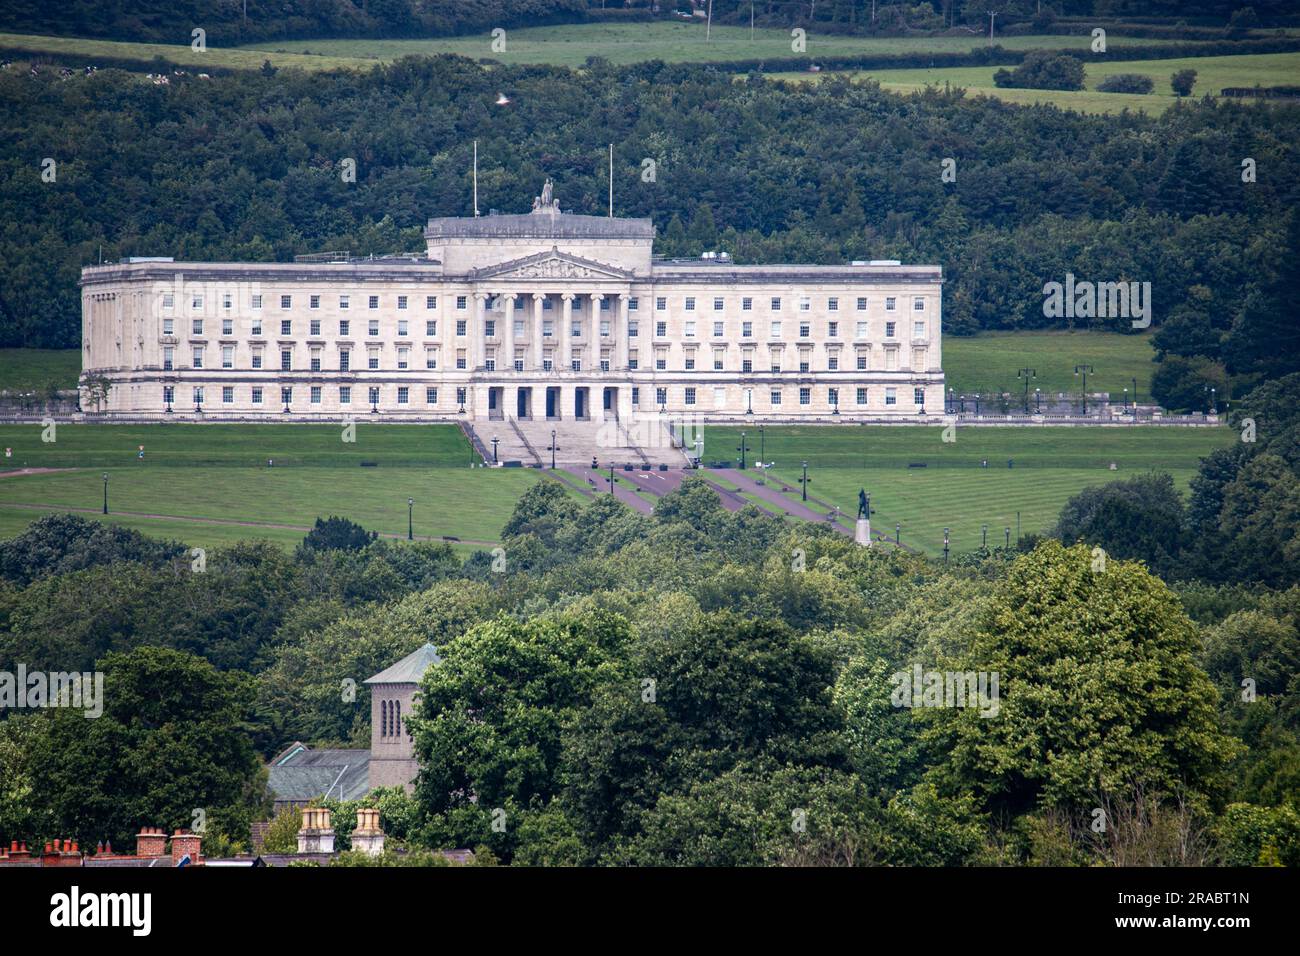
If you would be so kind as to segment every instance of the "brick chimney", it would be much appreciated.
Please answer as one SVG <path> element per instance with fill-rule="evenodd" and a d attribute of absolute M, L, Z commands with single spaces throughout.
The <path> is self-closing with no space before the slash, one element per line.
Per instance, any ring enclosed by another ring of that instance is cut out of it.
<path fill-rule="evenodd" d="M 25 842 L 20 842 L 15 840 L 11 842 L 7 856 L 7 859 L 12 862 L 26 861 L 31 859 L 31 854 Z"/>
<path fill-rule="evenodd" d="M 351 836 L 353 850 L 360 852 L 372 857 L 380 856 L 384 851 L 385 835 L 379 825 L 379 813 L 378 809 L 358 808 L 357 813 L 357 824 Z"/>
<path fill-rule="evenodd" d="M 335 832 L 331 825 L 331 811 L 326 807 L 304 807 L 303 812 L 303 823 L 298 833 L 298 853 L 334 853 Z"/>
<path fill-rule="evenodd" d="M 149 858 L 162 857 L 166 855 L 167 836 L 161 828 L 153 827 L 144 827 L 137 835 L 136 856 Z"/>
<path fill-rule="evenodd" d="M 178 866 L 185 856 L 189 856 L 192 865 L 202 865 L 201 850 L 202 837 L 198 834 L 185 830 L 178 829 L 173 835 L 171 841 L 171 857 L 173 866 Z"/>

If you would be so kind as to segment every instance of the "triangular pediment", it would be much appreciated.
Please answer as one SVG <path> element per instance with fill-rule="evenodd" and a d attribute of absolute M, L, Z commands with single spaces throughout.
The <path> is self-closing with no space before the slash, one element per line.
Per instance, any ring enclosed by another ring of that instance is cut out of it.
<path fill-rule="evenodd" d="M 631 273 L 618 267 L 566 253 L 554 248 L 552 250 L 474 270 L 470 275 L 474 280 L 489 279 L 604 279 L 625 281 L 632 278 Z"/>

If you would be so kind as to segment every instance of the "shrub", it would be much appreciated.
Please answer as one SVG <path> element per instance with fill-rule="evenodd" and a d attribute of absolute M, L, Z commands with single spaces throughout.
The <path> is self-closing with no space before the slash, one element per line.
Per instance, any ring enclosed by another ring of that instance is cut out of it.
<path fill-rule="evenodd" d="M 1154 82 L 1151 77 L 1139 74 L 1124 73 L 1111 76 L 1100 83 L 1097 88 L 1099 92 L 1147 94 L 1151 93 L 1154 87 Z"/>

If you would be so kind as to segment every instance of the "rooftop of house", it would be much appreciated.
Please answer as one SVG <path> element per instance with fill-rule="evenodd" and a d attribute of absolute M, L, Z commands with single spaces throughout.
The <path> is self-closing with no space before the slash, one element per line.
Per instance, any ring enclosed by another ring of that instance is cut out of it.
<path fill-rule="evenodd" d="M 441 659 L 432 643 L 426 643 L 421 647 L 384 670 L 364 681 L 366 685 L 387 684 L 418 684 L 430 666 L 441 663 Z"/>
<path fill-rule="evenodd" d="M 277 802 L 303 802 L 324 796 L 347 800 L 359 799 L 368 792 L 370 751 L 357 749 L 311 748 L 300 742 L 295 742 L 272 761 L 268 769 L 268 787 Z"/>

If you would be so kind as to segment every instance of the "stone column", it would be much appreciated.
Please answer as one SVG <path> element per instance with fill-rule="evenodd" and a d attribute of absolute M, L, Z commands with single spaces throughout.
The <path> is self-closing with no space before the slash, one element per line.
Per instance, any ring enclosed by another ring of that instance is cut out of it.
<path fill-rule="evenodd" d="M 574 293 L 562 293 L 563 305 L 561 326 L 558 330 L 556 356 L 557 367 L 565 369 L 569 368 L 570 356 L 572 349 L 570 328 L 572 324 L 572 307 L 573 301 L 576 297 Z"/>
<path fill-rule="evenodd" d="M 489 297 L 487 293 L 478 292 L 474 293 L 475 307 L 473 326 L 470 331 L 470 341 L 469 370 L 474 371 L 482 367 L 485 359 L 486 351 L 486 302 Z"/>
<path fill-rule="evenodd" d="M 534 293 L 532 297 L 534 310 L 533 323 L 533 358 L 534 366 L 537 370 L 541 370 L 543 366 L 544 352 L 543 325 L 544 317 L 544 303 L 547 296 L 543 293 Z"/>
<path fill-rule="evenodd" d="M 504 296 L 505 303 L 504 318 L 505 326 L 503 338 L 503 348 L 505 353 L 504 366 L 501 365 L 501 357 L 498 355 L 498 365 L 509 371 L 514 371 L 514 322 L 516 293 L 509 293 Z"/>
<path fill-rule="evenodd" d="M 590 308 L 591 314 L 585 337 L 588 344 L 583 346 L 584 366 L 584 372 L 588 370 L 597 371 L 602 343 L 600 334 L 601 308 L 604 298 L 604 294 L 596 292 L 589 294 Z"/>
<path fill-rule="evenodd" d="M 630 341 L 628 332 L 630 319 L 629 305 L 630 293 L 619 294 L 619 309 L 615 332 L 615 357 L 614 368 L 621 372 L 627 371 L 629 364 L 629 357 Z"/>

